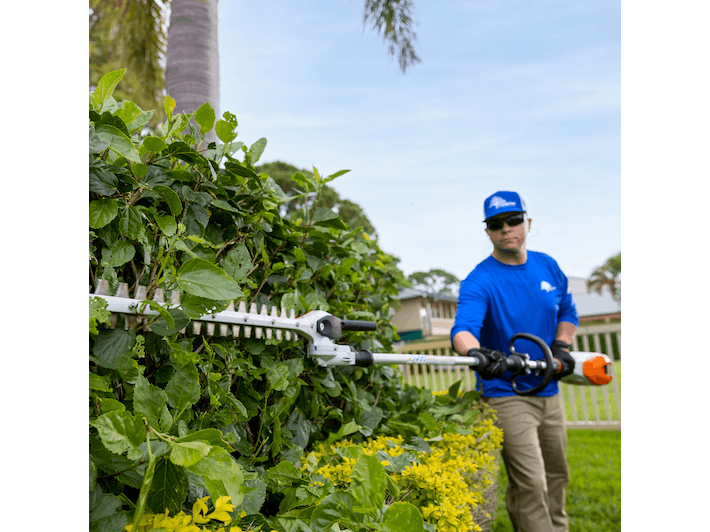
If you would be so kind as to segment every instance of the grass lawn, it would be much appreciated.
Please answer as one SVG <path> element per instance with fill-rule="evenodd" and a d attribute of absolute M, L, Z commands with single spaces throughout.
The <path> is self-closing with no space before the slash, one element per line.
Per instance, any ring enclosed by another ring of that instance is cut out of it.
<path fill-rule="evenodd" d="M 621 530 L 621 432 L 614 430 L 576 430 L 567 431 L 568 439 L 567 456 L 570 469 L 570 483 L 567 488 L 566 508 L 569 518 L 570 532 L 616 532 Z M 507 476 L 501 459 L 501 468 L 499 478 L 499 503 L 492 532 L 509 532 L 513 531 L 505 505 L 505 490 L 507 486 Z"/>

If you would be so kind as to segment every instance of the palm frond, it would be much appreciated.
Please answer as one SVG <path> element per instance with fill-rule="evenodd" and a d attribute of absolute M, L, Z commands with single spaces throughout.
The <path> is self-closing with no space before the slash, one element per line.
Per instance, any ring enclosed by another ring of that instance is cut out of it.
<path fill-rule="evenodd" d="M 371 23 L 372 29 L 376 30 L 386 44 L 389 54 L 397 57 L 400 69 L 404 73 L 408 67 L 422 61 L 417 55 L 414 47 L 417 37 L 412 27 L 416 24 L 414 17 L 414 3 L 408 0 L 365 0 L 363 21 L 366 26 Z"/>

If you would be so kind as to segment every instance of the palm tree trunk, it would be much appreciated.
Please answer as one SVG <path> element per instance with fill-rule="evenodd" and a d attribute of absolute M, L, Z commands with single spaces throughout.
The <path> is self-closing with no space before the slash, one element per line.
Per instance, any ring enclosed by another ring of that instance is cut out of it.
<path fill-rule="evenodd" d="M 216 118 L 220 118 L 219 105 L 219 62 L 218 39 L 218 0 L 172 0 L 166 59 L 166 91 L 176 102 L 175 112 L 191 113 L 208 101 L 215 111 Z M 213 130 L 206 135 L 207 142 L 216 141 L 216 136 Z"/>

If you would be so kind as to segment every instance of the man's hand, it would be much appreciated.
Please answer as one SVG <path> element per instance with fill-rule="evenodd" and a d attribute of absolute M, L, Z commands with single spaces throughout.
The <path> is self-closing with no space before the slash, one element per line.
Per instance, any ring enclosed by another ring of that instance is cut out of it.
<path fill-rule="evenodd" d="M 575 361 L 569 352 L 570 345 L 560 340 L 555 340 L 551 346 L 551 350 L 554 358 L 558 359 L 560 361 L 561 371 L 555 374 L 553 378 L 560 379 L 573 373 L 575 365 Z"/>
<path fill-rule="evenodd" d="M 502 352 L 483 348 L 476 348 L 468 350 L 467 355 L 475 357 L 482 362 L 476 370 L 484 380 L 489 380 L 493 378 L 500 378 L 505 372 L 507 368 L 506 361 L 506 354 Z"/>

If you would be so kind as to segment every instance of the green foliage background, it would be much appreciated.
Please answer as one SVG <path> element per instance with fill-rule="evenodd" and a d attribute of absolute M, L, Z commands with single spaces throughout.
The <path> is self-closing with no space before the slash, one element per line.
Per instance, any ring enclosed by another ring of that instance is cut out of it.
<path fill-rule="evenodd" d="M 166 121 L 157 137 L 138 135 L 153 116 L 130 101 L 117 102 L 112 95 L 124 72 L 119 70 L 104 75 L 90 99 L 89 147 L 90 281 L 94 289 L 101 278 L 107 281 L 111 295 L 124 282 L 133 296 L 138 286 L 144 286 L 149 300 L 162 292 L 166 300 L 175 290 L 180 296 L 182 310 L 159 310 L 162 315 L 151 323 L 121 316 L 113 329 L 101 300 L 91 301 L 90 412 L 90 518 L 94 531 L 119 529 L 143 511 L 176 510 L 204 495 L 230 495 L 235 505 L 252 513 L 275 513 L 279 500 L 272 500 L 260 473 L 286 459 L 296 463 L 311 442 L 358 433 L 368 437 L 392 416 L 401 384 L 390 368 L 347 368 L 337 371 L 318 369 L 306 356 L 302 339 L 283 341 L 183 334 L 191 320 L 213 309 L 225 309 L 229 300 L 295 309 L 298 314 L 320 308 L 342 318 L 376 320 L 380 331 L 366 341 L 359 332 L 342 340 L 357 347 L 389 350 L 395 334 L 387 318 L 397 284 L 403 279 L 395 258 L 385 253 L 358 228 L 352 229 L 331 210 L 316 203 L 326 184 L 342 173 L 326 176 L 297 174 L 294 200 L 314 194 L 316 201 L 304 204 L 296 217 L 283 218 L 278 208 L 288 199 L 274 179 L 253 169 L 267 145 L 263 138 L 248 147 L 236 141 L 236 118 L 227 112 L 219 121 L 207 104 L 193 114 L 199 130 L 189 125 L 187 116 L 173 115 L 169 96 L 165 104 Z M 224 145 L 202 146 L 201 137 L 214 128 Z"/>

